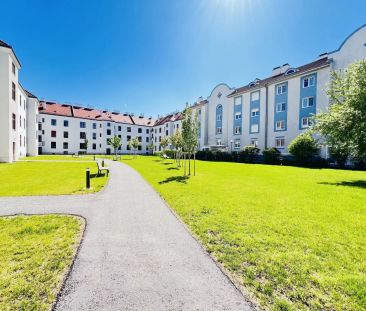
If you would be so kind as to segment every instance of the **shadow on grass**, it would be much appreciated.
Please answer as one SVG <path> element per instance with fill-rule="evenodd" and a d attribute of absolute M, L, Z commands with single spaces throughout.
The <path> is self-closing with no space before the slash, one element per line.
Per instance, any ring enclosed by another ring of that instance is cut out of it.
<path fill-rule="evenodd" d="M 101 178 L 106 176 L 106 173 L 103 173 L 99 175 L 96 173 L 94 174 L 90 174 L 90 177 L 91 179 L 96 178 Z"/>
<path fill-rule="evenodd" d="M 179 170 L 179 168 L 175 167 L 171 167 L 167 168 L 167 170 Z"/>
<path fill-rule="evenodd" d="M 159 182 L 159 184 L 164 184 L 172 182 L 185 183 L 185 184 L 187 183 L 187 179 L 189 179 L 189 177 L 187 176 L 171 176 L 173 177 L 169 177 L 164 180 Z"/>
<path fill-rule="evenodd" d="M 366 181 L 364 180 L 356 180 L 354 181 L 345 181 L 332 183 L 330 182 L 321 182 L 318 184 L 329 185 L 341 186 L 354 187 L 366 189 Z"/>
<path fill-rule="evenodd" d="M 171 165 L 174 163 L 172 162 L 164 162 L 160 164 L 164 165 Z"/>

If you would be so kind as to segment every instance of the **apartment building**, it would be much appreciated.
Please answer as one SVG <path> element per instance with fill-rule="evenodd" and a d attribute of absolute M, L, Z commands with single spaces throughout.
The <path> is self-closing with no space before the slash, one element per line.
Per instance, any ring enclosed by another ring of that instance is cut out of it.
<path fill-rule="evenodd" d="M 217 85 L 206 99 L 200 98 L 190 106 L 199 119 L 198 149 L 237 151 L 248 145 L 255 146 L 261 149 L 276 147 L 285 155 L 288 151 L 288 144 L 311 125 L 311 116 L 320 111 L 325 111 L 329 105 L 329 100 L 325 91 L 332 70 L 342 70 L 354 61 L 366 58 L 366 24 L 350 34 L 336 50 L 322 54 L 312 62 L 300 66 L 282 65 L 274 68 L 268 77 L 261 79 L 257 78 L 243 86 L 235 88 L 223 83 Z M 164 137 L 173 135 L 182 125 L 183 114 L 178 112 L 156 119 L 120 113 L 38 100 L 36 96 L 23 88 L 19 82 L 19 73 L 21 65 L 12 47 L 0 40 L 0 162 L 13 162 L 26 155 L 49 154 L 68 154 L 83 151 L 88 153 L 107 154 L 113 153 L 112 147 L 107 144 L 108 139 L 116 135 L 122 139 L 122 145 L 118 153 L 130 153 L 127 142 L 134 137 L 138 137 L 140 145 L 137 151 L 142 154 L 149 153 L 151 144 L 154 151 L 161 151 L 160 141 Z M 326 145 L 322 151 L 322 155 L 327 156 Z M 84 145 L 87 138 L 88 144 Z"/>

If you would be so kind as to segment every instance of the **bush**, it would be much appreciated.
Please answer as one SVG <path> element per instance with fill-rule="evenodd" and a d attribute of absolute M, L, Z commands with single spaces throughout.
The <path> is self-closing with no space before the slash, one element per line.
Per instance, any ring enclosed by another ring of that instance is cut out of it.
<path fill-rule="evenodd" d="M 294 156 L 296 160 L 299 164 L 304 165 L 309 164 L 314 156 L 318 154 L 319 150 L 318 144 L 317 142 L 312 136 L 309 132 L 305 132 L 296 137 L 289 145 L 288 149 L 290 154 Z"/>
<path fill-rule="evenodd" d="M 175 151 L 173 150 L 168 149 L 164 151 L 164 154 L 167 154 L 165 155 L 172 159 L 175 157 Z"/>
<path fill-rule="evenodd" d="M 344 168 L 348 159 L 350 154 L 350 150 L 347 146 L 345 147 L 344 147 L 340 145 L 334 145 L 329 148 L 331 158 L 335 160 L 337 164 L 340 168 Z"/>
<path fill-rule="evenodd" d="M 257 148 L 252 146 L 245 146 L 241 152 L 239 152 L 239 161 L 245 163 L 253 163 L 257 161 L 260 150 L 260 149 Z"/>
<path fill-rule="evenodd" d="M 274 148 L 270 148 L 263 150 L 262 155 L 263 153 L 263 162 L 267 164 L 278 164 L 280 163 L 280 159 L 281 153 L 278 149 L 273 147 Z"/>

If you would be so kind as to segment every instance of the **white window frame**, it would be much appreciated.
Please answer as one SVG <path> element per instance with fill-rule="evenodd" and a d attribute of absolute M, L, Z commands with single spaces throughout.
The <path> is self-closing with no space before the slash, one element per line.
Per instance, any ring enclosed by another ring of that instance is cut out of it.
<path fill-rule="evenodd" d="M 217 127 L 216 130 L 216 134 L 222 134 L 222 127 Z"/>
<path fill-rule="evenodd" d="M 281 131 L 285 130 L 286 126 L 285 124 L 285 120 L 279 120 L 277 121 L 276 122 L 276 129 L 277 131 Z"/>
<path fill-rule="evenodd" d="M 302 108 L 304 108 L 313 107 L 314 105 L 314 97 L 312 96 L 308 96 L 310 97 L 306 97 L 302 98 Z M 308 104 L 310 103 L 310 99 L 312 99 L 312 105 Z"/>
<path fill-rule="evenodd" d="M 260 115 L 259 108 L 253 108 L 251 111 L 251 117 L 255 117 Z"/>
<path fill-rule="evenodd" d="M 253 138 L 251 139 L 250 140 L 250 146 L 252 147 L 256 147 L 257 149 L 258 145 L 258 139 L 257 138 Z"/>
<path fill-rule="evenodd" d="M 304 78 L 303 79 L 302 87 L 305 88 L 311 87 L 315 85 L 315 76 L 311 75 L 313 76 L 309 76 Z M 305 86 L 305 81 L 307 81 L 307 86 Z"/>
<path fill-rule="evenodd" d="M 311 121 L 310 117 L 303 117 L 301 120 L 301 127 L 303 128 L 307 128 L 311 126 L 312 124 L 312 119 Z M 306 121 L 305 123 L 303 122 Z"/>
<path fill-rule="evenodd" d="M 242 105 L 242 96 L 237 96 L 239 97 L 235 97 L 234 100 L 234 104 L 235 106 Z"/>
<path fill-rule="evenodd" d="M 240 135 L 241 133 L 241 126 L 236 126 L 234 129 L 234 134 L 236 135 Z"/>
<path fill-rule="evenodd" d="M 236 112 L 235 115 L 235 120 L 240 120 L 242 116 L 242 113 L 240 112 Z"/>
<path fill-rule="evenodd" d="M 222 121 L 222 114 L 218 114 L 217 117 L 217 121 Z"/>
<path fill-rule="evenodd" d="M 278 148 L 284 148 L 285 146 L 285 137 L 276 137 L 275 140 L 275 147 Z M 280 142 L 279 144 L 277 143 Z"/>
<path fill-rule="evenodd" d="M 241 143 L 240 139 L 236 139 L 234 142 L 234 149 L 240 149 L 241 145 Z"/>
<path fill-rule="evenodd" d="M 251 101 L 258 101 L 260 97 L 259 92 L 260 91 L 255 91 L 257 92 L 252 92 L 251 95 Z"/>
<path fill-rule="evenodd" d="M 257 123 L 253 123 L 255 124 L 251 124 L 251 133 L 259 133 L 259 124 Z M 254 126 L 255 130 L 253 130 L 253 128 Z"/>
<path fill-rule="evenodd" d="M 285 84 L 280 84 L 282 85 L 277 85 L 276 88 L 276 94 L 279 95 L 286 93 L 287 93 L 287 85 Z"/>
<path fill-rule="evenodd" d="M 287 107 L 287 103 L 285 102 L 279 102 L 281 103 L 276 103 L 276 112 L 282 112 L 286 111 Z M 284 108 L 284 109 L 281 108 L 285 107 Z M 280 110 L 279 108 L 280 106 Z"/>
<path fill-rule="evenodd" d="M 222 145 L 222 143 L 221 139 L 218 139 L 217 141 L 217 145 L 220 146 Z"/>

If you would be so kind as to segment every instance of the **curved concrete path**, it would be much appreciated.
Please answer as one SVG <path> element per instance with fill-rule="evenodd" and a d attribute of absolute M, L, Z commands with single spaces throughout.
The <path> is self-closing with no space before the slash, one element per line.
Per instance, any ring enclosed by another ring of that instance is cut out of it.
<path fill-rule="evenodd" d="M 251 306 L 194 239 L 179 220 L 174 216 L 159 196 L 136 171 L 124 164 L 108 161 L 111 172 L 109 183 L 100 193 L 88 195 L 0 198 L 0 215 L 8 215 L 22 213 L 34 214 L 53 213 L 61 213 L 81 215 L 87 219 L 87 225 L 83 242 L 71 272 L 56 306 L 56 310 L 227 310 L 251 310 Z"/>

